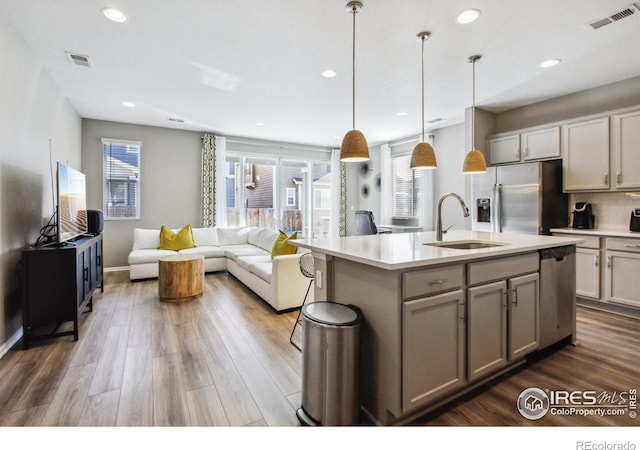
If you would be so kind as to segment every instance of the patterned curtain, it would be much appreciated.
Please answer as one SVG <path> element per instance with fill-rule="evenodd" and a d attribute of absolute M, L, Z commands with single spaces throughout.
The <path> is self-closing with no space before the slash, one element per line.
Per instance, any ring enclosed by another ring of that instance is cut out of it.
<path fill-rule="evenodd" d="M 340 164 L 340 206 L 339 229 L 339 236 L 342 237 L 347 236 L 347 188 L 346 171 L 346 163 L 342 162 Z"/>
<path fill-rule="evenodd" d="M 205 133 L 202 138 L 202 180 L 201 203 L 201 227 L 214 227 L 216 224 L 216 205 L 215 201 L 216 197 L 216 139 L 215 135 Z"/>

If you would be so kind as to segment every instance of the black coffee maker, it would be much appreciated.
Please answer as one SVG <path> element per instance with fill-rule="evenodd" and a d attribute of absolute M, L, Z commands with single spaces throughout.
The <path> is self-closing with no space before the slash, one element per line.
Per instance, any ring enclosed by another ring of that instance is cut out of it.
<path fill-rule="evenodd" d="M 594 217 L 591 204 L 584 202 L 577 202 L 574 207 L 572 212 L 573 218 L 573 228 L 580 229 L 594 229 Z"/>

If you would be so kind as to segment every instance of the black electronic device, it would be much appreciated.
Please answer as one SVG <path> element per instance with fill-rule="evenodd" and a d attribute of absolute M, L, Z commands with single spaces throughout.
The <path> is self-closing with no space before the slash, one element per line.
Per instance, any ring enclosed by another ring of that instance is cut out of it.
<path fill-rule="evenodd" d="M 93 235 L 98 235 L 102 233 L 104 226 L 104 221 L 103 214 L 102 210 L 87 210 L 88 234 Z"/>
<path fill-rule="evenodd" d="M 582 202 L 577 202 L 574 207 L 572 212 L 573 216 L 573 228 L 578 229 L 594 229 L 594 218 L 592 205 L 590 203 Z"/>
<path fill-rule="evenodd" d="M 630 222 L 630 231 L 635 232 L 640 232 L 640 208 L 636 208 L 638 209 L 634 209 L 631 213 Z"/>

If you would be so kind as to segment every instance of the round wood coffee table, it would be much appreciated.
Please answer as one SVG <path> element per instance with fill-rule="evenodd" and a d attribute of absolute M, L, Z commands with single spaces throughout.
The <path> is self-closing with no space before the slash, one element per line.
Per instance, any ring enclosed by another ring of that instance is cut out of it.
<path fill-rule="evenodd" d="M 158 290 L 160 300 L 174 302 L 191 300 L 201 296 L 203 292 L 204 262 L 204 255 L 173 255 L 170 256 L 159 258 Z"/>

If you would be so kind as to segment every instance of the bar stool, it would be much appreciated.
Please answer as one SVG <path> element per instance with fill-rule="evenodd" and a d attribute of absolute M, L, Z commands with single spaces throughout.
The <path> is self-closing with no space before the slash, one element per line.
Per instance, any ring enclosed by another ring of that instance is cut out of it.
<path fill-rule="evenodd" d="M 311 252 L 302 254 L 299 260 L 299 265 L 302 275 L 309 279 L 309 285 L 306 292 L 303 302 L 301 306 L 295 323 L 290 336 L 290 343 L 296 347 L 300 351 L 302 351 L 301 347 L 294 342 L 293 337 L 297 327 L 302 325 L 301 317 L 302 307 L 305 305 L 308 295 L 310 289 L 314 279 L 314 258 Z"/>

